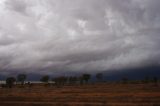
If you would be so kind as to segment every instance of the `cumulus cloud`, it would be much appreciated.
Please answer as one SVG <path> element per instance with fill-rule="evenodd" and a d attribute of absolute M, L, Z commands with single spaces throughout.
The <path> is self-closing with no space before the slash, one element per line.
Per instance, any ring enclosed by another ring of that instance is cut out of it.
<path fill-rule="evenodd" d="M 78 72 L 88 72 L 108 70 L 129 68 L 133 68 L 151 65 L 160 65 L 160 50 L 159 43 L 160 39 L 159 35 L 160 31 L 160 15 L 159 10 L 160 0 L 117 0 L 119 1 L 108 0 L 58 0 L 1 0 L 0 5 L 0 69 L 2 73 L 10 73 L 13 71 L 20 71 L 40 73 L 42 72 L 46 73 L 55 72 L 67 72 L 71 71 Z"/>

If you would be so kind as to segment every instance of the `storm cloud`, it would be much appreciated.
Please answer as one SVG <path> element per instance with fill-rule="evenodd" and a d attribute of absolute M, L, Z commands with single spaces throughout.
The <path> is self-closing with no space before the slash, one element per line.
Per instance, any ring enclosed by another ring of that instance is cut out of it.
<path fill-rule="evenodd" d="M 67 72 L 71 71 L 76 72 L 89 72 L 129 68 L 143 67 L 151 65 L 160 65 L 160 4 L 160 0 L 22 0 L 1 0 L 0 3 L 0 67 L 1 73 L 10 73 L 13 71 L 42 73 L 61 72 Z"/>

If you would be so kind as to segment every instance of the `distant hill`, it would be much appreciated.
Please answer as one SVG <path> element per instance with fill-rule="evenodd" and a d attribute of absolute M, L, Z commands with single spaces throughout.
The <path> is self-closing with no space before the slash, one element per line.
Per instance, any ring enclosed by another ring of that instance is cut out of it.
<path fill-rule="evenodd" d="M 103 72 L 105 77 L 103 78 L 106 80 L 120 80 L 124 77 L 128 77 L 126 78 L 136 80 L 143 79 L 147 76 L 151 78 L 156 77 L 158 77 L 160 80 L 160 66 L 152 66 L 150 67 L 145 67 L 141 68 L 129 69 L 119 70 L 105 71 Z"/>

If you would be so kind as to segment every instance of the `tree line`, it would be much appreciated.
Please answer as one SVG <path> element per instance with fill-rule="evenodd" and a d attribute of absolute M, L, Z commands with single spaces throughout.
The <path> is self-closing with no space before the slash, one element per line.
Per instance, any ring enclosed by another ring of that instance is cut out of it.
<path fill-rule="evenodd" d="M 50 78 L 50 76 L 49 75 L 45 75 L 40 78 L 40 81 L 44 83 L 47 86 L 51 84 L 51 83 L 56 86 L 59 87 L 65 85 L 73 85 L 78 84 L 82 85 L 84 84 L 88 84 L 88 83 L 91 78 L 91 74 L 89 74 L 85 73 L 87 74 L 83 74 L 80 76 L 59 76 L 54 78 Z M 27 78 L 27 75 L 25 74 L 18 74 L 16 78 L 14 77 L 10 77 L 6 78 L 6 84 L 3 84 L 2 87 L 5 87 L 12 88 L 15 83 L 17 83 L 23 86 L 24 85 Z M 154 82 L 156 86 L 158 82 L 158 78 L 157 77 L 149 78 L 147 75 L 141 82 L 145 83 Z M 95 81 L 98 82 L 102 82 L 104 81 L 103 78 L 104 77 L 102 73 L 97 73 L 95 76 L 97 80 Z M 123 77 L 121 80 L 123 84 L 125 84 L 133 82 L 134 81 L 129 80 L 127 77 Z M 27 82 L 28 85 L 31 86 L 31 82 Z"/>
<path fill-rule="evenodd" d="M 83 75 L 79 77 L 77 76 L 62 76 L 56 77 L 51 79 L 49 75 L 45 75 L 41 77 L 40 81 L 47 85 L 51 82 L 58 86 L 64 85 L 67 84 L 77 84 L 75 83 L 80 82 L 80 84 L 87 83 L 88 83 L 89 79 L 90 81 L 91 75 L 89 74 L 83 74 Z M 22 85 L 22 86 L 24 85 L 27 78 L 27 75 L 25 74 L 18 74 L 16 78 L 14 77 L 10 77 L 6 78 L 6 82 L 5 86 L 4 84 L 1 86 L 6 87 L 12 88 L 15 83 L 18 83 Z M 31 85 L 31 82 L 27 82 L 28 85 Z"/>

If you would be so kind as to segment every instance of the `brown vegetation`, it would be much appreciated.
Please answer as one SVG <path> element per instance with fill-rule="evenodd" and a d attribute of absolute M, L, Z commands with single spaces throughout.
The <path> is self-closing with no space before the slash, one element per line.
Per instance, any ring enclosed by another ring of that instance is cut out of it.
<path fill-rule="evenodd" d="M 97 84 L 92 84 L 80 85 L 68 86 L 66 85 L 61 87 L 53 86 L 34 85 L 32 87 L 26 86 L 20 87 L 22 86 L 14 86 L 12 89 L 8 88 L 0 88 L 0 106 L 160 106 L 160 86 L 156 86 L 152 83 L 148 84 L 131 84 L 111 83 L 101 83 Z"/>

